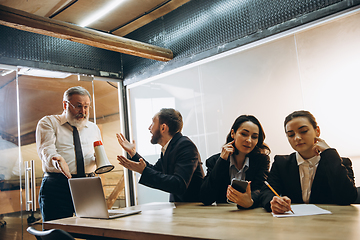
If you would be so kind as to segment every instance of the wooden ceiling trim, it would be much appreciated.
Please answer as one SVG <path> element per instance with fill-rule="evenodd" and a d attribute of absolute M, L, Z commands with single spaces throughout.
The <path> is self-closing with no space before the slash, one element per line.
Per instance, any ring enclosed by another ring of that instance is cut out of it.
<path fill-rule="evenodd" d="M 119 36 L 124 36 L 137 29 L 149 23 L 158 18 L 163 16 L 181 6 L 186 3 L 190 1 L 191 0 L 173 0 L 149 13 L 140 17 L 121 27 L 115 30 L 111 31 L 111 33 L 116 35 Z"/>
<path fill-rule="evenodd" d="M 97 31 L 80 27 L 76 25 L 39 16 L 4 6 L 0 4 L 0 24 L 10 27 L 22 30 L 59 38 L 68 40 L 100 48 L 131 55 L 165 62 L 170 60 L 174 57 L 172 51 L 168 49 L 144 43 Z"/>

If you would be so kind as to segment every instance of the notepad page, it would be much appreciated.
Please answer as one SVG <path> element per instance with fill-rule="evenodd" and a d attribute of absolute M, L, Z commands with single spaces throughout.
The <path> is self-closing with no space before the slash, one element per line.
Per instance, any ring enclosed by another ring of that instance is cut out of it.
<path fill-rule="evenodd" d="M 323 209 L 313 204 L 299 204 L 297 205 L 291 205 L 291 207 L 294 213 L 293 213 L 290 211 L 287 212 L 283 214 L 276 214 L 272 213 L 274 217 L 288 217 L 307 216 L 311 215 L 328 214 L 332 214 L 330 211 Z"/>

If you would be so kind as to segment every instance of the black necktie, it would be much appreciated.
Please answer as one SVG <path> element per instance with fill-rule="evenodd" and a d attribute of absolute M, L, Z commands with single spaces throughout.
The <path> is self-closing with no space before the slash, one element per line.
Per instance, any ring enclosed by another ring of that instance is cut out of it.
<path fill-rule="evenodd" d="M 84 161 L 83 156 L 81 145 L 78 131 L 76 127 L 72 126 L 73 130 L 73 137 L 75 149 L 76 158 L 77 168 L 77 176 L 80 177 L 85 177 L 84 165 Z"/>

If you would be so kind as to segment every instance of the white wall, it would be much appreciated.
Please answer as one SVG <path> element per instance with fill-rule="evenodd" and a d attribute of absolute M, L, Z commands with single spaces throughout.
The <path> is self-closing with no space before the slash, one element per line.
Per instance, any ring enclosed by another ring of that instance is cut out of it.
<path fill-rule="evenodd" d="M 289 154 L 293 151 L 287 141 L 283 127 L 284 118 L 295 110 L 305 109 L 313 113 L 317 119 L 321 130 L 321 136 L 331 147 L 335 147 L 342 156 L 349 157 L 353 160 L 355 175 L 360 177 L 360 130 L 359 126 L 360 110 L 358 109 L 360 84 L 360 10 L 351 12 L 291 31 L 226 53 L 142 82 L 128 86 L 133 139 L 137 141 L 137 150 L 147 160 L 154 163 L 160 154 L 160 146 L 150 146 L 150 134 L 147 128 L 150 124 L 152 116 L 163 107 L 174 107 L 182 113 L 184 120 L 183 134 L 189 136 L 199 148 L 203 163 L 211 155 L 219 152 L 235 118 L 242 114 L 251 114 L 256 116 L 263 125 L 266 135 L 266 142 L 271 148 L 271 157 L 277 154 Z M 138 200 L 139 204 L 155 201 L 168 201 L 168 194 L 138 185 Z"/>

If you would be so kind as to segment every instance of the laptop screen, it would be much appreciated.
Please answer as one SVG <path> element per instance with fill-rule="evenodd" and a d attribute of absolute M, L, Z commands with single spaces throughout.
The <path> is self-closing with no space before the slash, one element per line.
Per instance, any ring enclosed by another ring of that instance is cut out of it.
<path fill-rule="evenodd" d="M 104 195 L 103 188 L 101 183 L 101 179 L 98 177 L 86 177 L 84 178 L 75 178 L 69 179 L 69 184 L 74 206 L 76 214 L 76 216 L 80 217 L 103 218 L 108 218 L 108 212 L 106 202 Z"/>
<path fill-rule="evenodd" d="M 142 211 L 128 208 L 124 208 L 117 210 L 108 210 L 105 198 L 101 181 L 100 177 L 86 177 L 84 178 L 75 178 L 69 179 L 69 184 L 73 202 L 76 214 L 77 217 L 97 218 L 104 219 L 121 217 L 139 213 Z M 109 216 L 109 211 L 111 212 L 111 216 Z"/>

